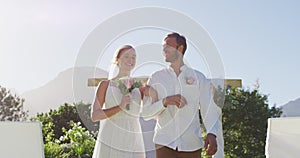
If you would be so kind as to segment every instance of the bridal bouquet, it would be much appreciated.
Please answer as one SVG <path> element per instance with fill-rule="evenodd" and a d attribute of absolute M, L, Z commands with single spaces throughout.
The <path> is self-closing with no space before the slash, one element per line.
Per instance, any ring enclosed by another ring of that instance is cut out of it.
<path fill-rule="evenodd" d="M 142 87 L 142 85 L 141 81 L 137 81 L 132 78 L 127 77 L 125 78 L 121 78 L 116 80 L 116 83 L 122 94 L 124 94 L 124 95 L 128 93 L 131 93 L 134 88 L 139 88 L 141 85 Z M 130 109 L 129 105 L 127 105 L 126 108 L 126 110 L 129 110 Z"/>

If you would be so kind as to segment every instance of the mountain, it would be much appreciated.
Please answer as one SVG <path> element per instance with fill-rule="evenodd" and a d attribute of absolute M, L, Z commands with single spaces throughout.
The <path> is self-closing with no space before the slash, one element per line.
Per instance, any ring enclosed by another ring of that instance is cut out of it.
<path fill-rule="evenodd" d="M 291 101 L 286 104 L 282 106 L 281 107 L 283 112 L 281 116 L 284 117 L 300 117 L 300 98 L 297 99 L 293 101 Z"/>
<path fill-rule="evenodd" d="M 105 78 L 108 76 L 108 72 L 98 68 L 92 67 L 74 67 L 61 72 L 52 80 L 47 83 L 43 86 L 39 88 L 25 92 L 20 96 L 25 99 L 24 105 L 24 109 L 29 111 L 29 115 L 30 117 L 34 116 L 38 113 L 44 112 L 49 112 L 50 109 L 57 109 L 61 105 L 65 103 L 73 103 L 81 101 L 85 103 L 92 103 L 96 87 L 88 87 L 88 78 Z"/>

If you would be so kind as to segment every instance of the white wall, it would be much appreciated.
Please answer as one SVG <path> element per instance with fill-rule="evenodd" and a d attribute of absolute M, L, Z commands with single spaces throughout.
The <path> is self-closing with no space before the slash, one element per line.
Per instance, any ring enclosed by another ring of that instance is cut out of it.
<path fill-rule="evenodd" d="M 40 122 L 0 122 L 0 157 L 3 158 L 43 158 L 44 156 L 43 141 L 42 134 L 42 130 Z"/>
<path fill-rule="evenodd" d="M 288 118 L 270 118 L 268 121 L 268 127 L 266 143 L 266 149 L 265 153 L 267 158 L 295 158 L 299 157 L 300 153 L 300 148 L 299 144 L 300 140 L 300 117 L 290 117 Z"/>

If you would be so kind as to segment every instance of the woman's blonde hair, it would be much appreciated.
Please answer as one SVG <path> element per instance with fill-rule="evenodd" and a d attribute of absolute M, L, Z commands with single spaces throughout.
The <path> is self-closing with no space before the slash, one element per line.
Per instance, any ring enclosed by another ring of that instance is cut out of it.
<path fill-rule="evenodd" d="M 123 51 L 130 49 L 132 49 L 134 51 L 136 50 L 130 45 L 124 45 L 122 46 L 115 52 L 114 57 L 112 62 L 117 65 L 118 64 L 118 60 L 120 57 Z"/>

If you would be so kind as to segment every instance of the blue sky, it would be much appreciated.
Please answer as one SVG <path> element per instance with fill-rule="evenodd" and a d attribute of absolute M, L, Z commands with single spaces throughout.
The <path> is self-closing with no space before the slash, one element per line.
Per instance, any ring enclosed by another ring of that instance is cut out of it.
<path fill-rule="evenodd" d="M 140 7 L 147 7 L 152 6 L 173 9 L 190 17 L 200 24 L 207 30 L 217 46 L 224 65 L 226 78 L 242 78 L 244 88 L 252 88 L 256 81 L 259 80 L 261 93 L 268 94 L 270 104 L 281 105 L 300 97 L 300 85 L 296 82 L 300 81 L 300 74 L 297 70 L 300 65 L 299 60 L 300 24 L 299 20 L 300 12 L 300 2 L 295 0 L 280 1 L 276 0 L 268 0 L 262 1 L 258 0 L 246 1 L 231 0 L 225 1 L 192 1 L 188 2 L 176 0 L 129 0 L 119 1 L 113 0 L 87 1 L 62 1 L 58 0 L 46 1 L 33 0 L 29 1 L 15 0 L 2 0 L 0 6 L 0 85 L 12 89 L 20 93 L 39 87 L 56 77 L 59 72 L 74 66 L 81 45 L 90 32 L 106 20 L 120 12 Z M 152 36 L 153 40 L 162 40 L 161 36 Z M 187 58 L 191 63 L 195 63 L 193 58 Z M 202 70 L 202 65 L 192 65 Z M 112 44 L 112 50 L 116 48 Z"/>

